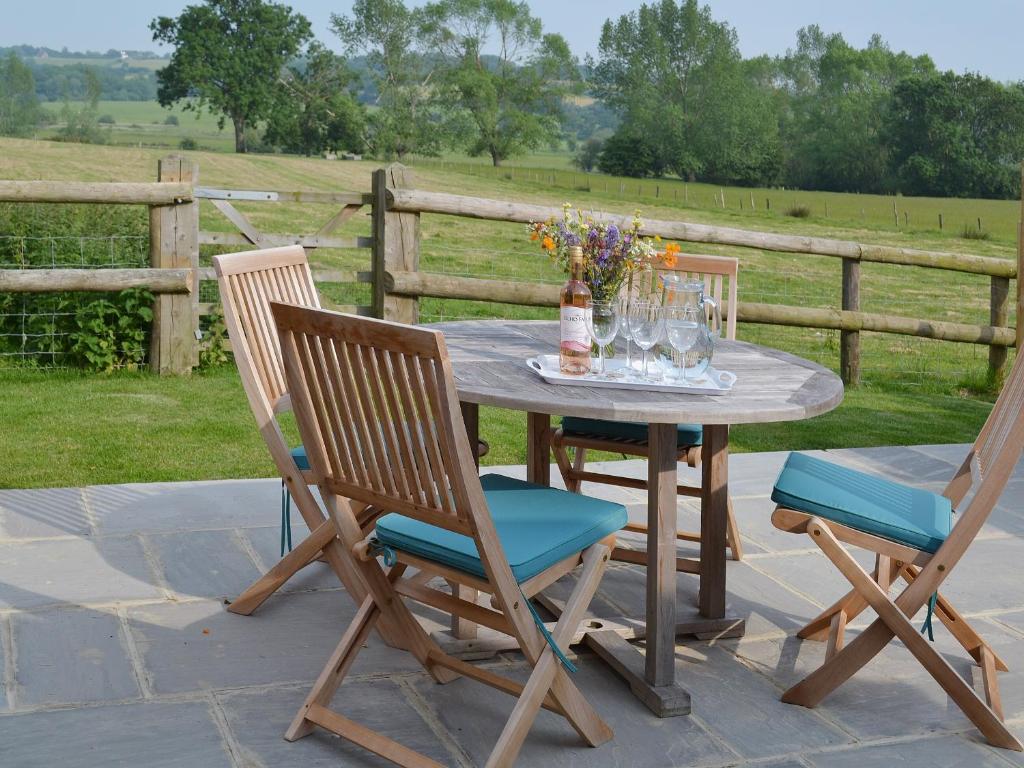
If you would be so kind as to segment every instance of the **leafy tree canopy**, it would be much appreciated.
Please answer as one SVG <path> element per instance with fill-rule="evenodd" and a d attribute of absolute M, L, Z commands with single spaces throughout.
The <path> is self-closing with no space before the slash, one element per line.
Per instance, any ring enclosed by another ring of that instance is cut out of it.
<path fill-rule="evenodd" d="M 13 51 L 0 61 L 0 136 L 31 137 L 40 118 L 39 102 L 36 93 L 35 82 L 31 71 Z"/>
<path fill-rule="evenodd" d="M 175 49 L 167 66 L 158 72 L 158 100 L 165 107 L 184 100 L 186 109 L 207 109 L 221 115 L 221 125 L 228 118 L 234 125 L 236 152 L 246 152 L 246 128 L 265 118 L 271 113 L 278 95 L 282 70 L 312 36 L 309 20 L 288 7 L 263 0 L 205 0 L 204 4 L 187 6 L 177 18 L 159 17 L 150 23 L 154 41 L 172 45 Z"/>

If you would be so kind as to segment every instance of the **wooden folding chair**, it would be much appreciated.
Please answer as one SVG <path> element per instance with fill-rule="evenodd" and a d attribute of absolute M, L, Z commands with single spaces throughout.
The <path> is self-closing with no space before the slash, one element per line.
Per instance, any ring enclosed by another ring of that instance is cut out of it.
<path fill-rule="evenodd" d="M 322 556 L 337 574 L 358 605 L 367 593 L 348 555 L 335 540 L 335 530 L 312 495 L 304 474 L 308 466 L 303 448 L 290 449 L 276 416 L 291 409 L 278 341 L 269 304 L 271 300 L 286 301 L 319 308 L 320 303 L 304 249 L 300 245 L 214 256 L 213 260 L 233 355 L 256 422 L 286 489 L 310 531 L 309 535 L 229 605 L 228 611 L 248 616 L 301 568 Z M 372 518 L 368 517 L 361 524 L 372 526 Z"/>
<path fill-rule="evenodd" d="M 647 480 L 585 470 L 586 450 L 591 449 L 644 457 L 648 456 L 647 424 L 624 423 L 588 418 L 563 417 L 560 427 L 553 431 L 551 442 L 558 467 L 568 490 L 578 491 L 583 481 L 647 490 Z M 726 339 L 735 339 L 739 260 L 735 258 L 686 254 L 678 256 L 674 267 L 661 266 L 646 277 L 646 282 L 639 281 L 631 287 L 636 296 L 650 296 L 660 302 L 663 289 L 660 276 L 674 274 L 705 283 L 705 295 L 713 296 L 722 306 L 727 296 L 728 311 L 724 316 Z M 680 424 L 678 428 L 678 461 L 684 461 L 692 468 L 701 464 L 702 429 L 700 425 Z M 728 507 L 727 542 L 734 560 L 742 559 L 742 545 L 730 498 Z M 646 565 L 646 553 L 619 548 L 613 554 L 613 559 Z M 677 488 L 678 495 L 700 497 L 702 488 L 680 484 Z M 679 540 L 700 542 L 700 533 L 679 530 L 676 535 Z M 647 533 L 647 524 L 630 522 L 626 530 Z M 691 570 L 684 561 L 679 561 L 680 570 Z M 568 451 L 569 447 L 575 450 L 571 459 Z M 670 292 L 666 298 L 671 302 L 673 296 Z"/>
<path fill-rule="evenodd" d="M 374 624 L 386 621 L 436 682 L 448 682 L 463 674 L 519 698 L 486 765 L 511 766 L 540 707 L 562 714 L 591 747 L 609 740 L 613 733 L 570 680 L 560 650 L 571 640 L 605 570 L 616 532 L 627 522 L 623 506 L 496 475 L 478 477 L 461 412 L 443 335 L 436 331 L 289 305 L 273 304 L 293 406 L 315 479 L 345 548 L 352 552 L 369 593 L 285 735 L 288 740 L 302 738 L 318 725 L 402 766 L 435 766 L 435 762 L 331 710 L 328 706 Z M 406 606 L 407 598 L 514 636 L 533 670 L 525 686 L 445 654 L 424 631 Z M 583 569 L 563 614 L 550 634 L 537 618 L 528 598 L 581 564 Z M 467 601 L 404 574 L 407 566 L 492 595 L 491 608 Z M 369 509 L 390 511 L 378 519 L 375 534 L 368 537 L 359 522 Z M 386 572 L 376 558 L 379 553 L 391 568 Z"/>
<path fill-rule="evenodd" d="M 850 582 L 853 589 L 797 633 L 802 639 L 827 640 L 825 663 L 783 695 L 783 701 L 813 707 L 878 654 L 896 636 L 993 745 L 1022 752 L 1024 746 L 1004 725 L 996 671 L 1007 671 L 1003 661 L 938 590 L 978 534 L 998 500 L 1024 448 L 1024 356 L 1018 356 L 1004 389 L 967 457 L 941 496 L 875 477 L 800 454 L 791 454 L 776 483 L 772 497 L 778 504 L 772 519 L 777 529 L 807 534 Z M 984 700 L 920 634 L 931 629 L 933 612 L 981 668 Z M 846 624 L 868 606 L 878 617 L 848 645 L 843 645 Z M 877 555 L 874 572 L 869 574 L 845 548 L 843 543 L 869 550 Z M 975 493 L 954 526 L 953 511 L 976 485 Z M 927 604 L 929 613 L 921 632 L 910 621 Z M 894 600 L 890 595 L 891 583 L 901 577 L 908 585 Z"/>

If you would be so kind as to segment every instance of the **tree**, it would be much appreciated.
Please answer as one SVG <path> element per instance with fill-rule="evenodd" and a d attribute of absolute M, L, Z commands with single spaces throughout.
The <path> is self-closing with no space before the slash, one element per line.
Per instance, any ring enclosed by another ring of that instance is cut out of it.
<path fill-rule="evenodd" d="M 702 7 L 694 0 L 663 0 L 604 23 L 600 39 L 598 59 L 592 70 L 595 92 L 622 115 L 622 133 L 644 137 L 645 151 L 652 155 L 652 168 L 672 170 L 683 178 L 746 183 L 771 181 L 777 167 L 777 121 L 769 91 L 757 81 L 758 67 L 744 65 L 738 49 L 736 34 L 727 24 L 713 20 L 709 7 Z"/>
<path fill-rule="evenodd" d="M 245 129 L 270 115 L 276 101 L 282 70 L 312 35 L 309 21 L 286 6 L 260 0 L 205 0 L 205 4 L 187 6 L 178 18 L 159 17 L 150 23 L 154 41 L 172 45 L 175 49 L 167 66 L 158 72 L 158 100 L 164 108 L 185 100 L 184 109 L 204 110 L 220 114 L 220 126 L 229 118 L 234 125 L 236 152 L 246 152 Z"/>
<path fill-rule="evenodd" d="M 12 50 L 6 58 L 0 61 L 0 136 L 31 137 L 40 119 L 40 110 L 32 72 Z"/>
<path fill-rule="evenodd" d="M 979 75 L 947 72 L 940 75 L 911 77 L 897 84 L 887 118 L 887 136 L 891 152 L 891 161 L 901 189 L 907 194 L 958 197 L 1008 198 L 1020 195 L 1019 161 L 1024 155 L 1024 83 L 1005 86 Z"/>
<path fill-rule="evenodd" d="M 373 109 L 368 116 L 367 141 L 375 155 L 402 160 L 407 154 L 436 155 L 451 142 L 453 126 L 441 104 L 437 89 L 433 86 L 434 64 L 419 49 L 419 12 L 407 9 L 401 0 L 355 0 L 350 17 L 332 14 L 331 27 L 342 42 L 348 55 L 364 55 L 376 96 Z"/>
<path fill-rule="evenodd" d="M 343 60 L 321 45 L 311 44 L 304 62 L 289 67 L 283 77 L 280 96 L 268 120 L 263 139 L 267 143 L 281 147 L 286 153 L 315 154 L 325 151 L 348 150 L 361 153 L 364 143 L 364 120 L 363 109 L 355 100 L 349 90 L 353 79 Z"/>
<path fill-rule="evenodd" d="M 105 144 L 109 137 L 109 128 L 105 131 L 98 126 L 98 104 L 102 89 L 100 81 L 91 67 L 85 72 L 86 103 L 77 108 L 73 106 L 67 93 L 65 95 L 61 115 L 64 125 L 58 130 L 58 136 L 61 141 L 76 143 Z"/>
<path fill-rule="evenodd" d="M 591 172 L 597 166 L 604 142 L 597 138 L 591 137 L 584 142 L 574 158 L 573 162 L 576 167 L 585 172 Z"/>
<path fill-rule="evenodd" d="M 883 132 L 894 86 L 904 78 L 934 72 L 934 65 L 927 56 L 912 57 L 905 53 L 895 53 L 875 34 L 863 50 L 854 49 L 839 34 L 825 35 L 816 25 L 798 31 L 798 47 L 778 62 L 787 105 L 783 126 L 783 139 L 790 152 L 786 162 L 788 183 L 796 186 L 841 191 L 883 192 L 889 190 L 891 173 Z"/>
<path fill-rule="evenodd" d="M 536 148 L 559 137 L 562 103 L 572 84 L 578 80 L 578 65 L 561 35 L 543 33 L 541 21 L 530 15 L 528 4 L 511 0 L 441 0 L 424 6 L 420 31 L 425 43 L 439 61 L 439 84 L 447 89 L 452 101 L 470 117 L 471 125 L 468 148 L 471 155 L 489 155 L 495 167 L 506 159 Z M 484 54 L 490 44 L 496 45 L 496 54 Z"/>

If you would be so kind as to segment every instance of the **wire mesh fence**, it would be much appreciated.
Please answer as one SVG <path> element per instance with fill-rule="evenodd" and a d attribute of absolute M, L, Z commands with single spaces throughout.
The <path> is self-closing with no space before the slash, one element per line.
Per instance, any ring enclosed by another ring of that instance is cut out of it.
<path fill-rule="evenodd" d="M 68 367 L 87 351 L 77 342 L 90 332 L 89 322 L 108 310 L 117 311 L 114 301 L 122 301 L 119 294 L 60 292 L 41 294 L 19 293 L 0 293 L 0 364 L 29 364 L 42 367 Z M 0 235 L 0 269 L 16 270 L 39 269 L 98 269 L 143 267 L 148 265 L 149 237 L 144 235 Z M 132 356 L 136 364 L 144 364 L 148 344 L 136 343 Z"/>

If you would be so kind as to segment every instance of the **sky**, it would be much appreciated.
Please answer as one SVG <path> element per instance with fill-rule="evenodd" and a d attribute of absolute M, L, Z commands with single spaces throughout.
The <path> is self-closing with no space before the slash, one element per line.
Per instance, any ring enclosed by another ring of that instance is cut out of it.
<path fill-rule="evenodd" d="M 970 3 L 948 0 L 782 0 L 704 0 L 717 20 L 725 20 L 737 30 L 742 55 L 781 54 L 794 45 L 797 29 L 816 22 L 827 32 L 841 32 L 849 43 L 861 48 L 876 31 L 896 50 L 930 55 L 940 69 L 978 72 L 1001 81 L 1024 81 L 1024 58 L 1021 54 L 1020 30 L 1024 29 L 1024 0 L 976 0 Z M 0 0 L 0 46 L 28 44 L 75 50 L 157 50 L 148 31 L 148 22 L 157 15 L 176 15 L 188 2 L 184 0 Z M 544 21 L 545 29 L 562 33 L 578 55 L 595 52 L 602 22 L 636 9 L 643 0 L 527 0 L 534 13 Z M 317 37 L 335 49 L 337 41 L 329 30 L 330 13 L 348 13 L 352 0 L 293 0 L 288 4 L 311 19 Z M 419 5 L 418 0 L 406 0 L 411 5 Z"/>

